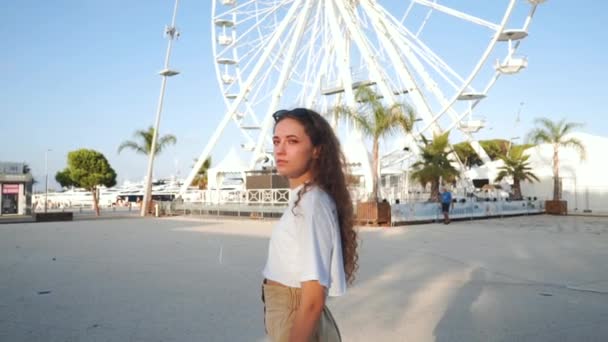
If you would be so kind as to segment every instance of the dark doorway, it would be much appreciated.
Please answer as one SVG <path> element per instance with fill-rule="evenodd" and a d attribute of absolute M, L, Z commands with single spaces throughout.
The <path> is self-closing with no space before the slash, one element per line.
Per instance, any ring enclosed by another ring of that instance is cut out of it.
<path fill-rule="evenodd" d="M 2 194 L 2 209 L 1 207 L 2 214 L 17 214 L 18 212 L 18 194 Z"/>

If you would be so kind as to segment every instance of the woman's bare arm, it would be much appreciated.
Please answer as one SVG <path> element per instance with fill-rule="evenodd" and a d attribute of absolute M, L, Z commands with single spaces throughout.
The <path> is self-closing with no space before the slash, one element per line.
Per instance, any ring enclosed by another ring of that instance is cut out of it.
<path fill-rule="evenodd" d="M 289 342 L 308 342 L 313 333 L 323 310 L 325 303 L 325 288 L 317 280 L 301 282 L 302 295 L 301 302 L 296 314 L 296 315 L 290 334 Z"/>

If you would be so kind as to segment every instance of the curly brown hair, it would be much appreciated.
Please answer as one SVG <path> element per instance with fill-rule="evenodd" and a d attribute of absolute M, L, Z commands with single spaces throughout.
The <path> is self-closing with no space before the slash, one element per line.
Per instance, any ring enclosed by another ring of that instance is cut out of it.
<path fill-rule="evenodd" d="M 347 164 L 338 139 L 332 128 L 326 119 L 318 113 L 312 110 L 303 108 L 298 108 L 291 110 L 286 110 L 275 113 L 275 125 L 285 118 L 290 118 L 299 122 L 304 128 L 314 147 L 318 148 L 318 158 L 313 159 L 311 166 L 312 178 L 310 182 L 318 186 L 328 194 L 334 201 L 336 206 L 340 231 L 343 260 L 347 283 L 352 286 L 358 266 L 358 235 L 354 225 L 354 212 L 352 200 L 347 185 Z M 297 195 L 301 196 L 307 189 L 306 185 Z"/>

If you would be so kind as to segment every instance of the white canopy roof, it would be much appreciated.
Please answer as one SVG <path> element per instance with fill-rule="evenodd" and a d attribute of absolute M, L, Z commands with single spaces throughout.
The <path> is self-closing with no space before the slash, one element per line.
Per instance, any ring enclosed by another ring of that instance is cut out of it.
<path fill-rule="evenodd" d="M 209 169 L 208 172 L 208 185 L 210 189 L 216 188 L 222 184 L 223 180 L 223 174 L 232 173 L 244 173 L 248 169 L 246 164 L 238 155 L 233 146 L 226 155 L 218 165 Z"/>
<path fill-rule="evenodd" d="M 225 173 L 232 172 L 242 172 L 247 170 L 247 164 L 241 160 L 233 146 L 219 164 L 217 166 L 210 168 L 210 172 L 212 170 L 216 172 L 221 172 Z"/>

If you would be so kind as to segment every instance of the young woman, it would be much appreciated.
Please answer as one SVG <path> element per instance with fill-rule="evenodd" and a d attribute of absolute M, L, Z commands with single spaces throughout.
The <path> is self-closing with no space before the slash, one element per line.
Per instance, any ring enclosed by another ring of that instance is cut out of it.
<path fill-rule="evenodd" d="M 265 304 L 265 329 L 272 341 L 341 341 L 339 330 L 326 304 L 327 296 L 340 296 L 346 293 L 347 284 L 352 284 L 357 267 L 357 234 L 353 227 L 353 208 L 345 177 L 345 160 L 338 140 L 331 127 L 323 117 L 314 111 L 302 108 L 291 110 L 281 110 L 274 114 L 275 123 L 273 139 L 275 161 L 278 173 L 288 178 L 291 190 L 290 203 L 273 232 L 270 240 L 267 261 L 263 272 L 264 278 L 262 298 Z"/>

